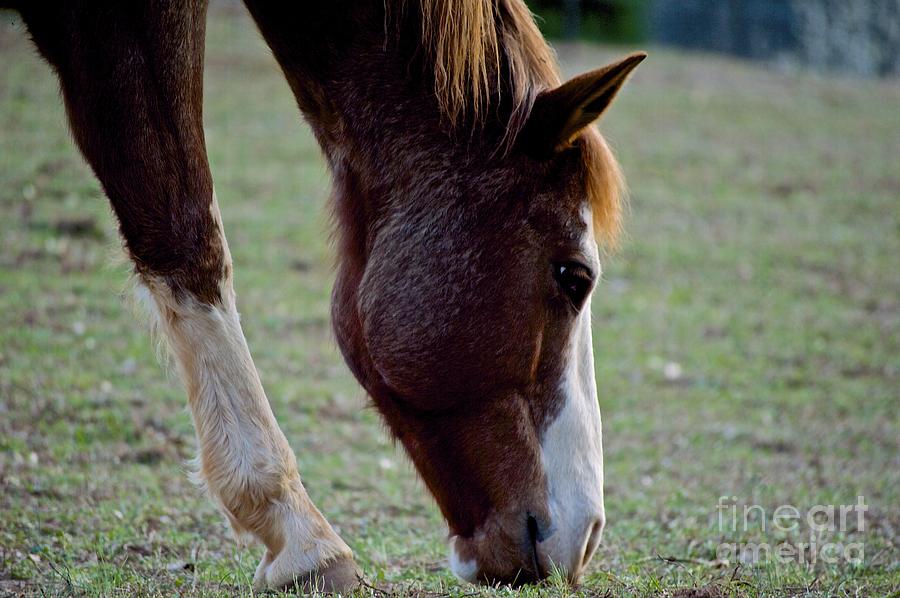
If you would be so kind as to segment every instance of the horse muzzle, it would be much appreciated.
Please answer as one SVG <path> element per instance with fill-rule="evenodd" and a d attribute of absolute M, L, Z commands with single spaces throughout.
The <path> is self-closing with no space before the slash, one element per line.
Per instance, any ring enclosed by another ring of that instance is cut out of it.
<path fill-rule="evenodd" d="M 495 518 L 470 537 L 452 536 L 450 540 L 450 567 L 457 576 L 467 581 L 475 583 L 519 585 L 536 582 L 556 574 L 561 575 L 571 583 L 577 583 L 599 544 L 605 520 L 601 499 L 592 506 L 582 505 L 569 516 L 559 510 L 555 517 L 527 512 L 503 518 L 502 523 Z"/>

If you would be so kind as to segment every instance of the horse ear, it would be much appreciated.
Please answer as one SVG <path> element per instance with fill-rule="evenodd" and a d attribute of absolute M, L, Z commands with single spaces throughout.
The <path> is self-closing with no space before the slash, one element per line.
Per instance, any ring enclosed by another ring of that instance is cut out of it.
<path fill-rule="evenodd" d="M 535 155 L 546 156 L 565 147 L 581 130 L 599 118 L 610 104 L 633 69 L 647 57 L 645 52 L 637 52 L 599 69 L 582 74 L 556 88 L 539 94 L 526 124 L 521 138 L 526 150 Z"/>

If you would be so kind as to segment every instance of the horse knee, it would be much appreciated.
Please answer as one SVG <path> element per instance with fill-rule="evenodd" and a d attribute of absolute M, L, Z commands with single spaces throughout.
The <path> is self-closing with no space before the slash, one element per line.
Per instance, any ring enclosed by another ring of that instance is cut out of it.
<path fill-rule="evenodd" d="M 232 270 L 231 259 L 222 229 L 221 220 L 214 195 L 207 207 L 198 206 L 194 209 L 175 210 L 152 220 L 146 220 L 136 227 L 126 226 L 125 218 L 120 217 L 122 233 L 136 272 L 141 278 L 165 282 L 174 298 L 179 301 L 191 297 L 205 304 L 216 304 L 222 301 L 223 286 L 231 279 Z"/>

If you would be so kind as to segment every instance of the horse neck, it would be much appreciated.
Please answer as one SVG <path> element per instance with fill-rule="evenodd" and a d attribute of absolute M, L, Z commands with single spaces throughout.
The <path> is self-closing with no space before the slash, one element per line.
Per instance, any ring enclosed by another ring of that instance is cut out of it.
<path fill-rule="evenodd" d="M 477 153 L 465 122 L 457 123 L 455 137 L 451 136 L 433 94 L 432 83 L 422 73 L 420 48 L 399 46 L 385 18 L 384 2 L 359 0 L 334 8 L 332 3 L 303 3 L 302 9 L 293 7 L 294 3 L 269 3 L 262 0 L 248 0 L 247 4 L 283 70 L 301 109 L 310 124 L 337 177 L 351 169 L 365 186 L 396 188 L 409 180 L 409 173 L 451 162 L 458 165 Z M 420 23 L 405 23 L 416 29 Z M 461 148 L 460 136 L 468 142 Z M 484 139 L 483 130 L 476 141 Z"/>

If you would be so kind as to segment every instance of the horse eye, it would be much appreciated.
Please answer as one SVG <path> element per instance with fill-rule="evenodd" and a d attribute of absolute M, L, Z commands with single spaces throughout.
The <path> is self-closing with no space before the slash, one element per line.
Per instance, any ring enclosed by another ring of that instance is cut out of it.
<path fill-rule="evenodd" d="M 553 265 L 554 278 L 561 289 L 576 309 L 581 309 L 593 285 L 593 276 L 591 272 L 587 267 L 575 262 L 560 262 Z"/>

